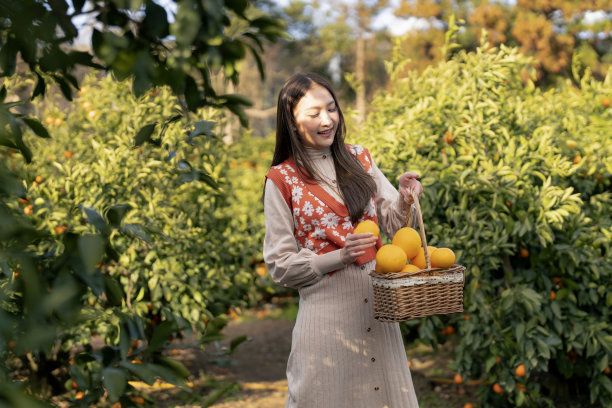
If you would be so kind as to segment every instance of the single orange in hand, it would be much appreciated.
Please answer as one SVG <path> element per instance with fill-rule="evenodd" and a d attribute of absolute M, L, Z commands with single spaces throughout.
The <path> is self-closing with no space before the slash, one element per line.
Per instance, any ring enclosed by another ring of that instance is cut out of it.
<path fill-rule="evenodd" d="M 360 222 L 355 228 L 353 232 L 354 234 L 363 233 L 372 233 L 374 237 L 375 236 L 379 236 L 379 228 L 377 224 L 370 220 L 367 220 Z"/>

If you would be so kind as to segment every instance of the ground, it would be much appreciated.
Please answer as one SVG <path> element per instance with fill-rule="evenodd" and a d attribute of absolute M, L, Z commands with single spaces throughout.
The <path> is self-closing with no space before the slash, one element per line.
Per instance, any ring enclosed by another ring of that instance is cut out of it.
<path fill-rule="evenodd" d="M 171 390 L 150 391 L 150 395 L 159 406 L 189 408 L 203 406 L 206 398 L 215 399 L 213 390 L 225 387 L 228 391 L 211 406 L 217 408 L 281 408 L 285 406 L 287 384 L 285 369 L 290 349 L 293 322 L 291 318 L 283 315 L 281 311 L 271 312 L 267 309 L 243 313 L 226 327 L 223 332 L 227 338 L 215 345 L 209 345 L 204 352 L 188 341 L 178 342 L 172 354 L 176 358 L 185 363 L 194 375 L 192 387 L 193 393 Z M 436 352 L 425 346 L 409 345 L 408 353 L 412 369 L 412 377 L 421 408 L 446 408 L 463 407 L 466 402 L 478 403 L 474 386 L 454 384 L 452 380 L 453 374 L 446 367 L 452 354 L 450 346 Z M 227 348 L 231 339 L 246 334 L 251 340 L 242 344 L 236 353 L 230 356 L 221 356 L 215 351 Z"/>

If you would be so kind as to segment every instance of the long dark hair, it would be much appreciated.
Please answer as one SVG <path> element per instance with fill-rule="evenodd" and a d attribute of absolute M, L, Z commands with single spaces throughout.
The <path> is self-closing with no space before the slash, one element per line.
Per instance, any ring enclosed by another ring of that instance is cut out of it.
<path fill-rule="evenodd" d="M 363 166 L 355 156 L 348 151 L 344 142 L 346 131 L 345 121 L 335 93 L 328 81 L 315 73 L 298 73 L 289 78 L 279 93 L 277 111 L 276 144 L 271 166 L 279 165 L 291 157 L 295 160 L 298 173 L 305 183 L 315 184 L 315 172 L 310 159 L 296 129 L 297 125 L 293 113 L 296 106 L 303 96 L 315 85 L 319 85 L 327 89 L 333 98 L 339 114 L 339 121 L 336 133 L 330 149 L 336 172 L 337 182 L 350 215 L 351 222 L 356 223 L 362 215 L 370 199 L 376 192 L 376 185 L 373 179 L 365 170 Z"/>

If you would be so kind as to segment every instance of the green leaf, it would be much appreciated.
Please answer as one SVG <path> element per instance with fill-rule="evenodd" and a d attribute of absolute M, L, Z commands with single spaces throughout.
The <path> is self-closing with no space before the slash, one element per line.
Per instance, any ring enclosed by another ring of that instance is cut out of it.
<path fill-rule="evenodd" d="M 189 134 L 189 139 L 196 137 L 200 135 L 205 135 L 210 136 L 214 135 L 213 130 L 216 123 L 211 121 L 199 121 L 194 124 L 194 128 Z"/>
<path fill-rule="evenodd" d="M 103 278 L 104 282 L 104 290 L 110 303 L 114 306 L 120 306 L 122 303 L 124 298 L 124 294 L 121 286 L 117 280 L 110 276 L 104 274 Z"/>
<path fill-rule="evenodd" d="M 110 225 L 115 227 L 119 227 L 123 218 L 132 207 L 130 204 L 117 204 L 109 208 L 106 213 L 106 217 L 108 220 Z"/>
<path fill-rule="evenodd" d="M 47 89 L 47 83 L 46 85 L 45 80 L 37 71 L 36 76 L 38 80 L 30 98 L 32 100 L 38 96 L 45 96 L 45 92 Z"/>
<path fill-rule="evenodd" d="M 146 1 L 145 16 L 141 24 L 146 32 L 153 37 L 162 38 L 168 36 L 169 32 L 168 20 L 166 10 L 151 0 Z"/>
<path fill-rule="evenodd" d="M 65 99 L 72 101 L 72 89 L 66 80 L 61 76 L 57 74 L 54 74 L 53 77 L 59 86 L 60 90 L 62 93 Z"/>
<path fill-rule="evenodd" d="M 42 124 L 40 121 L 34 118 L 22 118 L 22 119 L 27 126 L 38 136 L 42 138 L 50 138 L 50 136 L 47 130 Z"/>
<path fill-rule="evenodd" d="M 105 252 L 105 240 L 99 235 L 89 234 L 80 236 L 78 240 L 78 246 L 81 259 L 88 273 L 91 274 L 97 269 L 97 266 L 100 262 Z"/>
<path fill-rule="evenodd" d="M 240 345 L 251 340 L 252 339 L 245 335 L 241 335 L 233 338 L 230 343 L 230 347 L 229 352 L 230 355 L 235 353 L 238 349 Z"/>
<path fill-rule="evenodd" d="M 146 142 L 151 142 L 151 137 L 157 125 L 157 123 L 152 123 L 144 126 L 140 129 L 135 137 L 134 142 L 134 146 L 139 146 Z"/>
<path fill-rule="evenodd" d="M 110 231 L 109 227 L 103 217 L 95 210 L 87 207 L 81 206 L 82 209 L 85 213 L 89 223 L 93 225 L 96 229 L 102 233 L 102 234 L 107 235 Z"/>
<path fill-rule="evenodd" d="M 189 378 L 190 373 L 186 367 L 180 362 L 165 356 L 157 355 L 153 360 L 158 364 L 164 365 L 169 368 L 178 376 L 183 379 Z"/>
<path fill-rule="evenodd" d="M 218 96 L 219 99 L 224 99 L 228 102 L 232 104 L 248 106 L 252 106 L 253 104 L 247 97 L 237 94 L 223 94 Z"/>
<path fill-rule="evenodd" d="M 141 239 L 145 242 L 150 243 L 152 242 L 152 238 L 141 225 L 132 223 L 126 223 L 119 228 L 121 232 L 127 234 L 131 234 Z"/>
<path fill-rule="evenodd" d="M 167 342 L 169 337 L 175 330 L 175 323 L 168 321 L 164 321 L 159 324 L 155 328 L 147 349 L 147 352 L 155 351 L 161 348 Z"/>
<path fill-rule="evenodd" d="M 126 361 L 120 361 L 119 365 L 127 369 L 144 382 L 149 385 L 151 385 L 155 382 L 155 378 L 153 373 L 147 364 L 142 363 L 136 364 Z"/>
<path fill-rule="evenodd" d="M 102 372 L 102 376 L 103 384 L 106 389 L 108 393 L 109 399 L 112 401 L 117 401 L 123 394 L 125 390 L 127 383 L 127 378 L 126 374 L 123 370 L 115 368 L 105 368 Z"/>

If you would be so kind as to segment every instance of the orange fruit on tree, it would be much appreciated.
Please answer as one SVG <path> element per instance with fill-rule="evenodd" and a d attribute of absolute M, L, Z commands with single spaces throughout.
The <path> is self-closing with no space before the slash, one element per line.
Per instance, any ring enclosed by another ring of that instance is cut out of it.
<path fill-rule="evenodd" d="M 573 160 L 574 165 L 575 164 L 579 164 L 582 160 L 582 159 L 581 155 L 576 155 Z"/>
<path fill-rule="evenodd" d="M 95 110 L 90 110 L 92 111 L 89 111 L 87 115 L 89 119 L 93 119 L 92 120 L 96 118 L 98 114 L 99 113 Z"/>
<path fill-rule="evenodd" d="M 41 183 L 43 182 L 43 178 L 40 176 L 36 176 L 35 181 L 37 183 Z"/>
<path fill-rule="evenodd" d="M 460 374 L 461 373 L 456 373 L 453 380 L 455 384 L 462 384 L 463 382 L 463 380 Z"/>
<path fill-rule="evenodd" d="M 455 263 L 456 258 L 454 253 L 451 249 L 447 248 L 439 248 L 435 250 L 430 254 L 430 261 L 432 268 L 447 268 L 451 266 Z"/>
<path fill-rule="evenodd" d="M 407 262 L 407 258 L 406 254 L 402 248 L 396 245 L 388 244 L 383 246 L 377 251 L 376 258 L 376 263 L 378 267 L 379 265 L 382 273 L 397 272 L 401 271 L 404 266 Z"/>
<path fill-rule="evenodd" d="M 89 101 L 87 100 L 82 103 L 82 108 L 86 110 L 90 110 L 92 107 L 92 103 Z"/>
<path fill-rule="evenodd" d="M 501 387 L 499 383 L 495 383 L 492 388 L 494 392 L 498 394 L 502 394 L 503 393 L 503 389 Z"/>
<path fill-rule="evenodd" d="M 363 233 L 371 233 L 375 236 L 379 236 L 379 229 L 378 225 L 374 222 L 370 220 L 366 220 L 361 222 L 355 227 L 355 228 L 353 232 L 354 234 Z"/>
<path fill-rule="evenodd" d="M 426 261 L 424 251 L 423 247 L 419 248 L 418 252 L 416 256 L 410 259 L 410 263 L 414 265 L 415 265 L 421 269 L 425 269 L 426 267 Z"/>
<path fill-rule="evenodd" d="M 520 377 L 524 377 L 526 374 L 526 370 L 524 364 L 521 364 L 517 366 L 515 370 L 515 374 Z"/>
<path fill-rule="evenodd" d="M 611 103 L 611 99 L 609 97 L 605 96 L 603 96 L 601 101 L 603 106 L 606 107 L 610 107 Z"/>
<path fill-rule="evenodd" d="M 526 388 L 525 385 L 518 383 L 517 382 L 516 387 L 517 389 L 522 392 L 526 392 Z"/>
<path fill-rule="evenodd" d="M 53 124 L 55 120 L 56 119 L 52 116 L 50 115 L 45 118 L 45 123 L 49 125 Z"/>
<path fill-rule="evenodd" d="M 410 259 L 417 255 L 418 251 L 422 244 L 421 238 L 418 232 L 412 228 L 408 227 L 405 227 L 398 230 L 395 234 L 392 240 L 392 244 L 401 247 L 404 251 L 409 259 Z"/>
<path fill-rule="evenodd" d="M 466 403 L 463 408 L 474 408 L 474 405 L 471 403 Z"/>
<path fill-rule="evenodd" d="M 62 125 L 63 124 L 63 120 L 60 118 L 55 118 L 54 121 L 54 125 L 58 127 Z"/>
<path fill-rule="evenodd" d="M 401 272 L 416 272 L 421 270 L 422 269 L 417 266 L 412 264 L 407 264 L 402 268 Z"/>
<path fill-rule="evenodd" d="M 451 144 L 454 142 L 455 138 L 455 137 L 448 129 L 445 133 L 445 135 L 444 139 L 446 143 Z"/>

